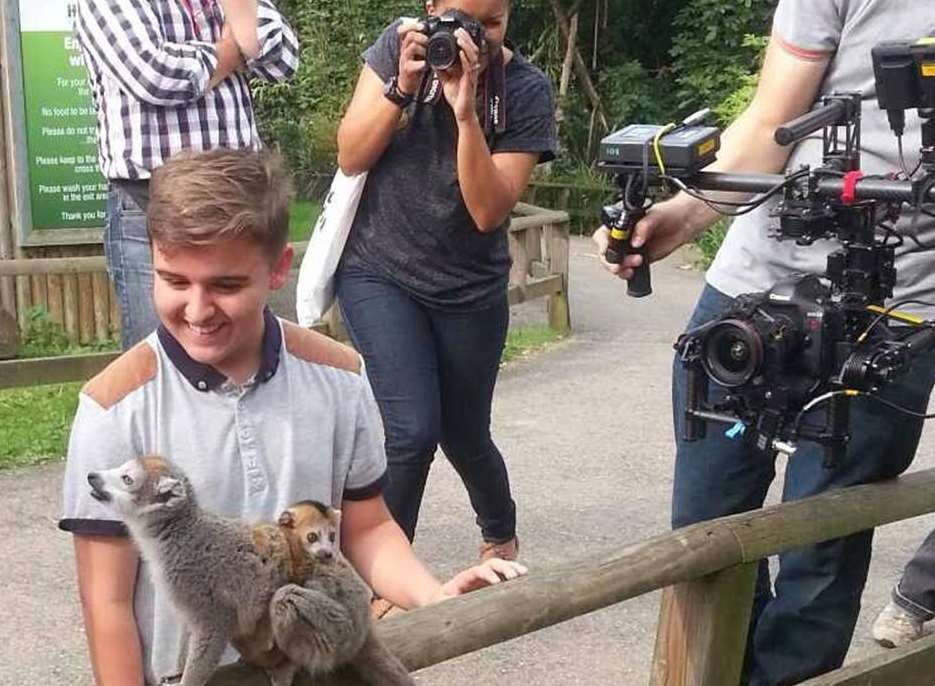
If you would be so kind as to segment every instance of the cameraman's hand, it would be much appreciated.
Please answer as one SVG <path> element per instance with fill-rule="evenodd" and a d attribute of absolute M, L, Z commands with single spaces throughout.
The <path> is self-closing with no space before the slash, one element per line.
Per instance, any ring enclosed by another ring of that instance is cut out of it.
<path fill-rule="evenodd" d="M 400 91 L 407 95 L 415 96 L 419 89 L 426 67 L 425 57 L 428 38 L 423 32 L 423 25 L 416 21 L 404 21 L 398 28 L 398 33 L 400 37 L 400 57 L 398 67 L 398 86 Z"/>
<path fill-rule="evenodd" d="M 448 69 L 437 72 L 442 85 L 445 98 L 453 110 L 456 119 L 459 123 L 469 121 L 477 118 L 476 103 L 476 96 L 480 65 L 480 50 L 468 33 L 463 28 L 458 28 L 455 33 L 459 47 L 459 62 Z"/>
<path fill-rule="evenodd" d="M 661 260 L 692 239 L 694 234 L 690 227 L 686 210 L 691 210 L 691 205 L 678 197 L 653 206 L 636 226 L 633 241 L 635 249 L 645 245 L 650 262 Z M 610 231 L 604 226 L 600 226 L 591 236 L 598 249 L 599 260 L 606 270 L 624 280 L 629 280 L 633 275 L 633 270 L 642 264 L 642 257 L 634 254 L 626 256 L 621 264 L 610 264 L 605 258 Z"/>

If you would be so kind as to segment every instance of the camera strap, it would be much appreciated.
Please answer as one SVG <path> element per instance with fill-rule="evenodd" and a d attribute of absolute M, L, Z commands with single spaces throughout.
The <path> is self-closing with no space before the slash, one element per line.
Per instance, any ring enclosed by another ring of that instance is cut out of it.
<path fill-rule="evenodd" d="M 488 144 L 492 143 L 495 136 L 504 133 L 506 129 L 505 62 L 501 48 L 495 56 L 491 57 L 485 72 L 482 95 L 480 102 L 484 109 L 483 115 L 481 118 Z"/>
<path fill-rule="evenodd" d="M 478 116 L 483 128 L 488 145 L 492 144 L 495 136 L 505 132 L 507 120 L 505 89 L 505 75 L 506 67 L 502 49 L 496 55 L 491 57 L 482 82 L 478 84 L 478 95 L 477 102 Z M 422 79 L 415 103 L 417 115 L 423 104 L 437 105 L 443 96 L 441 83 L 435 71 L 428 70 Z"/>

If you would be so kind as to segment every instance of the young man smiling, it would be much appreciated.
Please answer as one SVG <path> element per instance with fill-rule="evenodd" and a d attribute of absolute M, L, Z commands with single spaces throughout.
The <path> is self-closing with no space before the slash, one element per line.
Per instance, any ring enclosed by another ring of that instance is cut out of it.
<path fill-rule="evenodd" d="M 281 163 L 272 153 L 217 150 L 175 157 L 153 174 L 148 214 L 155 270 L 154 301 L 161 324 L 159 329 L 122 356 L 83 388 L 69 446 L 61 528 L 74 534 L 78 582 L 92 664 L 98 686 L 151 684 L 176 671 L 178 625 L 165 595 L 152 584 L 149 569 L 110 510 L 89 496 L 87 472 L 113 467 L 135 455 L 162 453 L 180 464 L 189 475 L 202 506 L 221 515 L 268 521 L 295 500 L 314 499 L 341 508 L 343 551 L 372 588 L 402 607 L 421 606 L 525 572 L 520 565 L 497 559 L 466 570 L 442 586 L 415 557 L 407 539 L 388 513 L 381 494 L 387 478 L 381 422 L 360 358 L 352 349 L 276 318 L 266 306 L 268 295 L 287 281 L 293 251 L 287 243 L 289 191 Z"/>

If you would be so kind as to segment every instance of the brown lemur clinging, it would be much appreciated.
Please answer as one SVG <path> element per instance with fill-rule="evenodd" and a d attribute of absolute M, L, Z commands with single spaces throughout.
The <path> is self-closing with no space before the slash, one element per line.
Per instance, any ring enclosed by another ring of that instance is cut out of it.
<path fill-rule="evenodd" d="M 401 662 L 385 648 L 375 635 L 370 613 L 371 590 L 339 551 L 340 511 L 316 501 L 303 501 L 288 508 L 279 518 L 279 524 L 288 531 L 290 545 L 301 545 L 310 564 L 304 583 L 287 585 L 275 592 L 270 609 L 275 644 L 289 657 L 289 662 L 277 669 L 277 676 L 292 679 L 291 665 L 301 665 L 313 678 L 345 665 L 365 683 L 374 686 L 407 686 L 416 684 Z"/>
<path fill-rule="evenodd" d="M 229 642 L 241 651 L 246 661 L 266 669 L 274 686 L 288 686 L 292 682 L 280 680 L 292 669 L 285 664 L 288 658 L 274 646 L 270 621 L 270 603 L 276 590 L 288 583 L 305 580 L 305 557 L 296 558 L 300 566 L 293 565 L 292 550 L 284 528 L 271 524 L 252 525 L 242 521 L 221 517 L 200 508 L 190 483 L 180 468 L 164 458 L 151 456 L 129 460 L 115 469 L 88 474 L 93 498 L 112 503 L 121 514 L 143 558 L 152 566 L 154 583 L 165 589 L 184 626 L 180 656 L 181 686 L 204 686 L 217 667 Z M 166 675 L 162 682 L 178 684 L 177 675 Z"/>

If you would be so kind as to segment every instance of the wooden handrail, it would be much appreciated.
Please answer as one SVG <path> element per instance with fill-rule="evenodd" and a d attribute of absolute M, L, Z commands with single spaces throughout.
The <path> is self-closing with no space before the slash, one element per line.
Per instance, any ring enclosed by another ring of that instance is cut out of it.
<path fill-rule="evenodd" d="M 698 579 L 719 571 L 776 554 L 935 511 L 935 468 L 881 483 L 838 490 L 809 498 L 705 522 L 657 536 L 643 542 L 548 569 L 534 570 L 527 577 L 378 622 L 378 631 L 389 647 L 413 671 L 678 583 Z M 211 681 L 213 685 L 259 686 L 254 670 L 238 666 L 218 671 L 220 680 Z"/>

